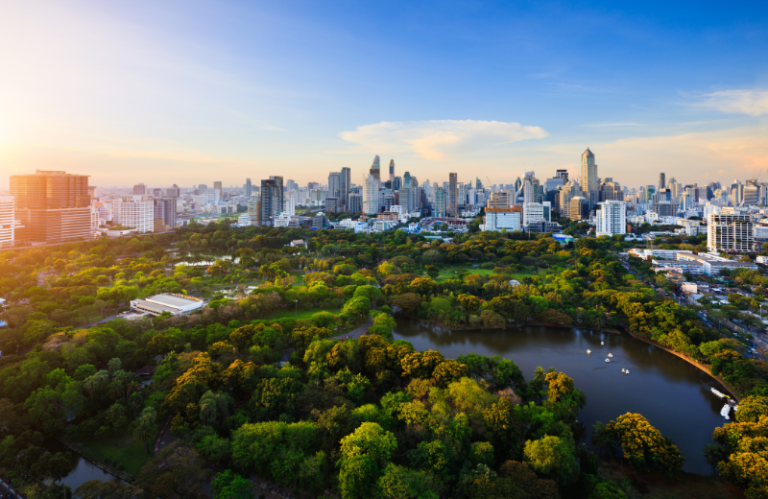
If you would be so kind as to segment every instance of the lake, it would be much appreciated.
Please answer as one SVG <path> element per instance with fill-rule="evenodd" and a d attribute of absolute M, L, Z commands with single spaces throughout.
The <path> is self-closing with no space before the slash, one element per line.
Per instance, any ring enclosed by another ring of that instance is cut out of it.
<path fill-rule="evenodd" d="M 533 377 L 536 367 L 541 366 L 545 369 L 551 366 L 573 378 L 577 388 L 586 394 L 588 402 L 578 418 L 588 428 L 587 440 L 595 421 L 608 422 L 628 412 L 641 413 L 654 426 L 673 440 L 685 457 L 684 471 L 709 475 L 714 471 L 704 458 L 702 447 L 710 443 L 713 429 L 726 423 L 719 413 L 725 402 L 711 393 L 710 387 L 726 392 L 718 382 L 692 365 L 660 348 L 647 344 L 628 335 L 595 332 L 584 330 L 534 326 L 501 330 L 474 330 L 448 331 L 426 325 L 399 315 L 394 338 L 410 341 L 417 350 L 438 350 L 447 358 L 455 358 L 462 354 L 475 353 L 487 356 L 499 355 L 515 362 L 528 380 Z M 609 364 L 604 362 L 609 352 L 614 356 Z M 629 375 L 621 374 L 622 367 L 631 370 Z"/>

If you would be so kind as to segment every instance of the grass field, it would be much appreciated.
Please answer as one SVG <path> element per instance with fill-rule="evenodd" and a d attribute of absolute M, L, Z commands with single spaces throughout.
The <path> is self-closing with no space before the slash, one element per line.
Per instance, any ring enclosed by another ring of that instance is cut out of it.
<path fill-rule="evenodd" d="M 468 274 L 477 274 L 486 276 L 493 274 L 493 269 L 489 269 L 471 268 L 470 266 L 453 265 L 449 266 L 439 266 L 440 272 L 436 280 L 439 281 L 447 279 L 456 277 L 456 271 L 462 270 L 466 270 Z"/>
<path fill-rule="evenodd" d="M 341 308 L 327 309 L 318 309 L 320 308 L 305 310 L 299 309 L 297 313 L 294 308 L 288 308 L 269 315 L 264 319 L 275 319 L 290 318 L 307 319 L 311 318 L 313 314 L 324 311 L 336 314 L 340 313 Z"/>
<path fill-rule="evenodd" d="M 154 441 L 149 444 L 150 450 L 150 455 L 148 458 L 145 452 L 144 446 L 130 435 L 123 434 L 118 439 L 118 446 L 115 445 L 114 435 L 107 435 L 88 441 L 82 442 L 82 447 L 86 454 L 90 451 L 100 460 L 106 459 L 114 463 L 119 463 L 124 471 L 136 477 L 139 473 L 141 468 L 151 457 Z"/>

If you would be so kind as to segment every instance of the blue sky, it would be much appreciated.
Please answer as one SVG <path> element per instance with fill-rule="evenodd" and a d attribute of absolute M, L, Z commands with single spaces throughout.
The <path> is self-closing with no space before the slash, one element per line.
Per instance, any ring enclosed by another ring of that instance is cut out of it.
<path fill-rule="evenodd" d="M 504 184 L 532 169 L 543 179 L 560 167 L 576 171 L 581 152 L 589 145 L 596 155 L 600 174 L 630 186 L 654 182 L 660 171 L 685 183 L 745 179 L 768 166 L 768 7 L 765 3 L 639 2 L 428 2 L 76 1 L 0 0 L 0 55 L 5 73 L 0 80 L 0 185 L 7 185 L 7 175 L 46 167 L 90 174 L 94 185 L 189 185 L 220 180 L 229 186 L 278 174 L 301 182 L 326 181 L 328 171 L 350 166 L 357 183 L 375 155 L 396 160 L 398 173 L 408 170 L 422 181 L 445 181 L 452 170 L 464 181 L 479 176 Z"/>

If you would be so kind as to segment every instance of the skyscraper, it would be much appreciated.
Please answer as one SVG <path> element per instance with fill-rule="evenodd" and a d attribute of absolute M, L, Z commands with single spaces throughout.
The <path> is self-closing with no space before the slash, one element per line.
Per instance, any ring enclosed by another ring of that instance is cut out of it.
<path fill-rule="evenodd" d="M 62 171 L 45 171 L 37 170 L 34 175 L 15 175 L 10 177 L 10 193 L 15 199 L 16 217 L 24 227 L 15 232 L 15 239 L 20 240 L 52 243 L 74 240 L 91 237 L 91 221 L 90 198 L 88 188 L 88 176 L 69 174 Z"/>
<path fill-rule="evenodd" d="M 261 181 L 260 209 L 260 215 L 261 225 L 266 226 L 273 226 L 275 218 L 282 210 L 282 176 L 279 183 L 272 176 L 270 179 Z M 251 222 L 254 222 L 253 217 Z"/>
<path fill-rule="evenodd" d="M 457 173 L 449 173 L 449 182 L 448 203 L 447 214 L 452 216 L 457 214 L 458 208 L 458 197 L 459 199 L 458 186 Z"/>
<path fill-rule="evenodd" d="M 146 185 L 142 183 L 138 184 L 133 186 L 133 195 L 142 195 L 140 196 L 148 195 L 148 189 Z"/>
<path fill-rule="evenodd" d="M 378 155 L 377 154 L 374 158 L 370 171 L 370 174 L 374 176 L 379 184 L 381 180 L 380 173 L 380 159 Z"/>
<path fill-rule="evenodd" d="M 438 187 L 435 191 L 435 213 L 432 215 L 437 218 L 442 218 L 446 217 L 446 192 L 444 188 Z"/>
<path fill-rule="evenodd" d="M 596 205 L 599 198 L 599 184 L 597 166 L 595 163 L 595 156 L 588 147 L 581 156 L 581 186 L 587 196 L 591 208 Z"/>
<path fill-rule="evenodd" d="M 565 169 L 557 169 L 556 172 L 555 178 L 562 178 L 564 183 L 567 183 L 569 179 L 568 171 Z"/>
<path fill-rule="evenodd" d="M 394 179 L 395 175 L 395 163 L 393 159 L 390 161 L 389 168 L 389 180 L 391 183 Z"/>
<path fill-rule="evenodd" d="M 402 188 L 408 188 L 412 186 L 412 178 L 410 174 L 410 172 L 406 171 L 403 176 Z"/>
<path fill-rule="evenodd" d="M 223 196 L 223 185 L 221 181 L 214 181 L 213 188 L 219 191 L 220 197 L 221 199 Z"/>
<path fill-rule="evenodd" d="M 275 185 L 277 186 L 278 194 L 279 194 L 276 208 L 278 213 L 284 212 L 284 205 L 285 207 L 284 198 L 284 191 L 283 176 L 270 176 L 270 180 L 274 181 Z"/>
<path fill-rule="evenodd" d="M 343 207 L 349 212 L 348 203 L 348 199 L 349 193 L 351 186 L 351 170 L 347 167 L 343 167 L 341 171 L 340 180 L 340 190 L 339 195 L 340 201 Z"/>
<path fill-rule="evenodd" d="M 132 228 L 141 233 L 147 233 L 154 232 L 155 222 L 155 205 L 152 199 L 141 196 L 126 196 L 115 199 L 112 203 L 113 209 L 113 220 L 120 225 Z"/>
<path fill-rule="evenodd" d="M 177 202 L 175 198 L 169 197 L 165 197 L 163 198 L 157 198 L 153 199 L 154 207 L 155 232 L 157 232 L 174 229 L 176 224 Z"/>
<path fill-rule="evenodd" d="M 328 179 L 328 197 L 330 197 L 338 199 L 340 194 L 341 186 L 341 173 L 337 172 L 330 172 Z"/>
<path fill-rule="evenodd" d="M 252 183 L 250 178 L 246 178 L 245 189 L 245 196 L 249 198 L 252 194 Z"/>
<path fill-rule="evenodd" d="M 666 182 L 665 173 L 663 172 L 662 171 L 659 175 L 659 184 L 658 186 L 659 190 L 666 188 Z"/>
<path fill-rule="evenodd" d="M 754 245 L 753 222 L 749 214 L 729 213 L 720 213 L 722 214 L 710 213 L 707 218 L 707 232 L 708 248 L 710 252 L 721 251 L 729 251 L 746 252 L 753 251 Z"/>
<path fill-rule="evenodd" d="M 248 214 L 251 219 L 251 224 L 254 226 L 262 226 L 261 205 L 261 196 L 258 194 L 256 194 L 251 196 L 248 200 Z"/>
<path fill-rule="evenodd" d="M 13 246 L 14 242 L 15 219 L 14 198 L 11 196 L 0 196 L 0 248 Z"/>
<path fill-rule="evenodd" d="M 363 205 L 363 212 L 367 215 L 375 214 L 379 212 L 379 179 L 372 173 L 365 178 L 363 188 L 363 197 L 362 201 Z"/>

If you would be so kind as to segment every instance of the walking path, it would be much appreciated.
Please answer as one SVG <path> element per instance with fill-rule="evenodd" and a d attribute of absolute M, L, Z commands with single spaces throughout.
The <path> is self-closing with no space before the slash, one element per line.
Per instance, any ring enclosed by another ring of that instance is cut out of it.
<path fill-rule="evenodd" d="M 373 320 L 369 317 L 365 323 L 357 328 L 353 330 L 348 333 L 338 336 L 337 338 L 350 339 L 355 339 L 359 338 L 366 333 L 369 328 L 373 325 Z"/>

